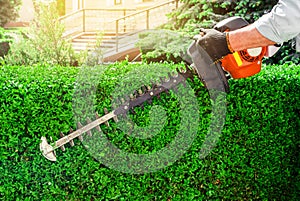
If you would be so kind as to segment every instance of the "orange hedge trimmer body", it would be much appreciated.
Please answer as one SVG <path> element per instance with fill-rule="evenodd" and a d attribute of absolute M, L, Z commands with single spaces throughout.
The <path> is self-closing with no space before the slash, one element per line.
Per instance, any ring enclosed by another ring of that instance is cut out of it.
<path fill-rule="evenodd" d="M 258 47 L 260 48 L 255 48 L 239 51 L 228 55 L 221 60 L 221 64 L 224 70 L 230 74 L 232 78 L 236 79 L 248 77 L 258 73 L 261 69 L 262 60 L 266 53 L 268 47 Z M 239 17 L 232 17 L 218 23 L 214 28 L 222 32 L 231 31 L 241 28 L 248 25 L 249 23 L 243 19 Z"/>

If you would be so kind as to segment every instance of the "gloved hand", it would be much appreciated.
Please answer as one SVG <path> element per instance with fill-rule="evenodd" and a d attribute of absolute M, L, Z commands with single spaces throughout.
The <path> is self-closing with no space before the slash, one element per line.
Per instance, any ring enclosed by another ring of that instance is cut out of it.
<path fill-rule="evenodd" d="M 224 32 L 221 32 L 215 29 L 200 29 L 201 33 L 206 35 L 199 38 L 198 37 L 197 44 L 200 46 L 205 50 L 212 59 L 214 62 L 231 53 L 233 53 L 234 52 L 229 49 L 229 46 L 227 42 L 226 35 Z"/>

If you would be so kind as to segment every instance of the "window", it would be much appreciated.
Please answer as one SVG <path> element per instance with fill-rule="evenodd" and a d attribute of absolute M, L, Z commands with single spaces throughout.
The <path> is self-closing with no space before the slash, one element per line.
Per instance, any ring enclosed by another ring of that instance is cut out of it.
<path fill-rule="evenodd" d="M 76 11 L 83 8 L 84 6 L 84 4 L 83 0 L 73 0 L 72 3 L 73 12 L 74 11 Z"/>
<path fill-rule="evenodd" d="M 122 4 L 122 0 L 114 0 L 114 5 L 121 5 Z"/>

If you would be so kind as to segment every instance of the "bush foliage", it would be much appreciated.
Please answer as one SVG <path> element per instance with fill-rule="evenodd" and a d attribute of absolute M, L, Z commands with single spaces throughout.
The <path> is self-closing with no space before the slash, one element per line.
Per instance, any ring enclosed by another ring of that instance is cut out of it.
<path fill-rule="evenodd" d="M 78 55 L 76 55 L 73 49 L 71 42 L 66 39 L 63 36 L 65 29 L 64 25 L 61 24 L 58 19 L 59 15 L 55 2 L 46 3 L 44 2 L 40 3 L 36 2 L 35 4 L 36 8 L 36 15 L 35 19 L 31 23 L 28 29 L 21 30 L 19 34 L 15 36 L 15 40 L 10 44 L 10 50 L 8 54 L 4 59 L 6 64 L 11 65 L 33 65 L 37 64 L 54 65 L 73 66 L 77 66 L 81 59 Z"/>
<path fill-rule="evenodd" d="M 54 141 L 59 138 L 60 131 L 67 133 L 70 127 L 74 128 L 73 94 L 80 69 L 55 66 L 20 67 L 2 66 L 0 73 L 0 116 L 1 122 L 0 133 L 0 197 L 5 200 L 295 200 L 299 200 L 300 184 L 300 135 L 300 107 L 299 103 L 300 77 L 300 67 L 292 64 L 286 64 L 279 66 L 265 66 L 261 73 L 250 78 L 230 81 L 231 91 L 227 96 L 227 115 L 221 138 L 211 153 L 204 159 L 199 159 L 199 151 L 206 133 L 210 115 L 210 102 L 208 94 L 197 79 L 191 85 L 197 97 L 200 111 L 202 115 L 198 127 L 198 133 L 191 147 L 177 162 L 157 172 L 135 175 L 123 173 L 108 168 L 94 159 L 77 139 L 74 147 L 67 146 L 65 152 L 57 151 L 58 161 L 54 163 L 46 160 L 39 151 L 40 136 L 52 137 Z M 154 99 L 152 104 L 146 105 L 144 111 L 139 108 L 135 110 L 137 114 L 131 116 L 137 123 L 146 124 L 149 119 L 149 109 L 154 105 L 162 105 L 167 113 L 172 112 L 172 118 L 168 117 L 168 128 L 163 130 L 152 139 L 134 139 L 117 131 L 112 121 L 110 128 L 104 129 L 112 142 L 116 143 L 120 148 L 134 152 L 144 152 L 165 146 L 174 138 L 173 134 L 179 117 L 178 107 L 170 96 L 165 94 L 159 99 Z M 110 95 L 114 88 L 129 71 L 143 67 L 152 68 L 154 64 L 129 64 L 125 62 L 111 65 L 104 68 L 101 80 L 97 86 L 97 111 L 103 115 L 103 107 L 111 108 Z M 163 67 L 174 69 L 174 65 L 159 64 Z"/>

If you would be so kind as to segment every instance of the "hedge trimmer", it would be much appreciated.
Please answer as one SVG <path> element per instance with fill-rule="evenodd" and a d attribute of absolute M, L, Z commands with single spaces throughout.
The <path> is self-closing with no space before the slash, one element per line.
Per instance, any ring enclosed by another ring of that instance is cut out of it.
<path fill-rule="evenodd" d="M 260 72 L 262 60 L 268 50 L 268 47 L 263 47 L 244 50 L 228 55 L 218 62 L 213 62 L 205 51 L 194 40 L 189 47 L 187 51 L 192 60 L 188 62 L 186 69 L 177 69 L 177 75 L 168 74 L 168 79 L 161 79 L 160 83 L 153 84 L 152 86 L 145 86 L 130 96 L 128 100 L 122 102 L 121 105 L 109 113 L 107 109 L 104 109 L 105 115 L 101 117 L 97 114 L 95 116 L 95 120 L 86 119 L 87 124 L 84 127 L 79 121 L 77 124 L 77 130 L 71 130 L 69 134 L 65 136 L 63 133 L 60 133 L 61 138 L 49 145 L 45 137 L 41 137 L 40 149 L 44 157 L 52 161 L 56 161 L 55 149 L 61 148 L 64 152 L 65 146 L 68 142 L 71 146 L 74 146 L 74 139 L 77 138 L 81 141 L 83 141 L 83 134 L 87 134 L 88 136 L 92 136 L 92 130 L 95 129 L 101 131 L 100 125 L 105 124 L 109 126 L 109 120 L 119 121 L 118 120 L 117 116 L 125 114 L 130 110 L 138 106 L 140 106 L 147 101 L 151 101 L 153 97 L 158 96 L 162 93 L 166 92 L 171 89 L 175 89 L 178 84 L 182 84 L 185 85 L 185 81 L 189 78 L 193 80 L 194 75 L 198 76 L 208 90 L 217 90 L 225 93 L 229 91 L 228 79 L 232 78 L 236 79 L 248 77 Z M 218 23 L 214 28 L 222 32 L 234 30 L 248 25 L 248 22 L 239 17 L 232 17 Z M 201 37 L 200 35 L 196 37 Z"/>

